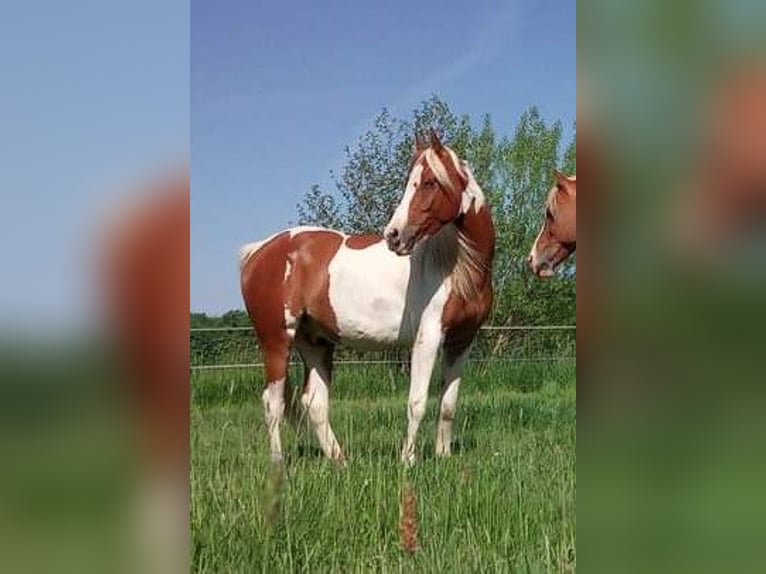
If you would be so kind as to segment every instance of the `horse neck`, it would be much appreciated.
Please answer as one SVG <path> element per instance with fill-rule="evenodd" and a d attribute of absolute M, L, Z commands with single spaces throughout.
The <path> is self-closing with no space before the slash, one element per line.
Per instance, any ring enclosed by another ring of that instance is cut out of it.
<path fill-rule="evenodd" d="M 457 266 L 464 266 L 466 271 L 470 274 L 473 284 L 478 291 L 485 288 L 491 279 L 491 275 L 495 246 L 495 233 L 488 205 L 481 206 L 478 210 L 472 205 L 468 210 L 455 224 L 458 234 L 459 249 Z"/>
<path fill-rule="evenodd" d="M 487 207 L 483 206 L 477 212 L 473 207 L 456 221 L 446 225 L 435 235 L 427 240 L 422 249 L 418 251 L 413 259 L 413 264 L 428 276 L 436 278 L 440 281 L 450 277 L 452 288 L 456 294 L 466 299 L 475 299 L 490 286 L 492 261 L 494 253 L 495 238 L 493 225 Z"/>

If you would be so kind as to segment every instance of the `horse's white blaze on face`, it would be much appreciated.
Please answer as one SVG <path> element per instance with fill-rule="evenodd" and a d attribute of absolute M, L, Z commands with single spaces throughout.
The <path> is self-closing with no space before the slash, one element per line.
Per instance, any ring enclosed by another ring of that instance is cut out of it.
<path fill-rule="evenodd" d="M 396 209 L 389 223 L 385 228 L 384 235 L 388 235 L 393 229 L 400 233 L 408 225 L 408 216 L 411 202 L 417 190 L 417 185 L 419 184 L 423 170 L 423 166 L 418 162 L 412 169 L 402 200 Z"/>
<path fill-rule="evenodd" d="M 370 345 L 392 343 L 399 340 L 403 314 L 405 309 L 405 295 L 410 274 L 410 259 L 399 257 L 390 251 L 383 240 L 364 249 L 352 249 L 342 245 L 329 266 L 329 299 L 335 315 L 340 336 L 355 341 L 368 341 Z"/>
<path fill-rule="evenodd" d="M 538 246 L 543 232 L 546 225 L 543 224 L 534 242 L 530 252 L 529 257 L 530 264 L 533 269 L 537 269 L 540 265 L 539 250 Z"/>

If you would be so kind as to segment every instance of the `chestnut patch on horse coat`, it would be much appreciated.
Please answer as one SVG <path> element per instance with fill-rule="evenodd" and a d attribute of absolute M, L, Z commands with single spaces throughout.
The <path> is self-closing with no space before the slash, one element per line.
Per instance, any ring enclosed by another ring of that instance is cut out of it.
<path fill-rule="evenodd" d="M 343 236 L 331 231 L 313 230 L 297 232 L 293 237 L 290 231 L 281 232 L 249 255 L 243 266 L 241 287 L 247 311 L 254 326 L 264 352 L 267 381 L 275 381 L 285 377 L 291 342 L 288 328 L 295 329 L 299 321 L 308 318 L 312 326 L 330 336 L 337 333 L 336 318 L 329 299 L 329 282 L 328 265 L 342 244 Z M 295 319 L 296 324 L 287 325 L 286 311 Z"/>
<path fill-rule="evenodd" d="M 358 250 L 366 249 L 372 245 L 383 240 L 382 235 L 374 234 L 364 234 L 362 235 L 351 235 L 345 240 L 345 244 L 348 248 Z"/>
<path fill-rule="evenodd" d="M 337 335 L 337 322 L 329 297 L 329 279 L 328 266 L 343 242 L 343 238 L 340 234 L 329 231 L 306 231 L 298 234 L 292 239 L 289 257 L 291 269 L 285 280 L 285 306 L 293 316 L 299 319 L 305 314 L 312 319 L 316 326 L 326 331 L 333 336 Z"/>
<path fill-rule="evenodd" d="M 267 382 L 275 381 L 284 378 L 286 372 L 289 354 L 290 340 L 285 328 L 284 307 L 284 278 L 290 244 L 290 232 L 282 232 L 274 237 L 249 256 L 242 269 L 241 288 L 247 311 L 254 326 L 263 351 Z"/>

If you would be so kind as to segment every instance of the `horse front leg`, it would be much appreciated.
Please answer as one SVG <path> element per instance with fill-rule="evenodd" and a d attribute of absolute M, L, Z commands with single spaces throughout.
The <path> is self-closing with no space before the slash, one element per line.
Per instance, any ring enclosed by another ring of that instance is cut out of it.
<path fill-rule="evenodd" d="M 456 357 L 452 356 L 446 351 L 443 356 L 443 367 L 444 383 L 441 400 L 435 450 L 438 456 L 447 456 L 451 455 L 452 430 L 456 409 L 462 370 L 469 356 L 470 351 L 466 350 Z"/>
<path fill-rule="evenodd" d="M 408 405 L 408 429 L 401 456 L 402 462 L 408 465 L 414 464 L 416 456 L 416 437 L 419 426 L 425 412 L 428 388 L 435 361 L 442 339 L 442 334 L 439 325 L 425 329 L 421 328 L 413 348 L 411 364 L 411 378 Z"/>

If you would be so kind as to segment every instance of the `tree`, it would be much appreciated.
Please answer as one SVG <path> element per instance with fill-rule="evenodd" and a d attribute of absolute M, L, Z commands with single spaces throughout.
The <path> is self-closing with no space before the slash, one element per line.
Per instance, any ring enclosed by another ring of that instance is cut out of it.
<path fill-rule="evenodd" d="M 575 134 L 568 146 L 564 154 L 562 169 L 566 174 L 576 174 L 576 124 L 575 126 Z"/>
<path fill-rule="evenodd" d="M 373 126 L 358 141 L 354 149 L 345 148 L 346 162 L 339 176 L 333 175 L 336 187 L 342 198 L 345 212 L 344 226 L 347 230 L 358 233 L 373 233 L 381 231 L 390 217 L 392 208 L 397 202 L 403 188 L 403 179 L 410 153 L 406 124 L 391 116 L 387 109 L 383 109 L 374 121 Z"/>
<path fill-rule="evenodd" d="M 333 228 L 338 228 L 343 226 L 343 220 L 341 215 L 340 208 L 335 198 L 331 195 L 321 192 L 318 185 L 314 184 L 301 203 L 297 204 L 298 218 L 298 225 L 316 225 Z"/>

